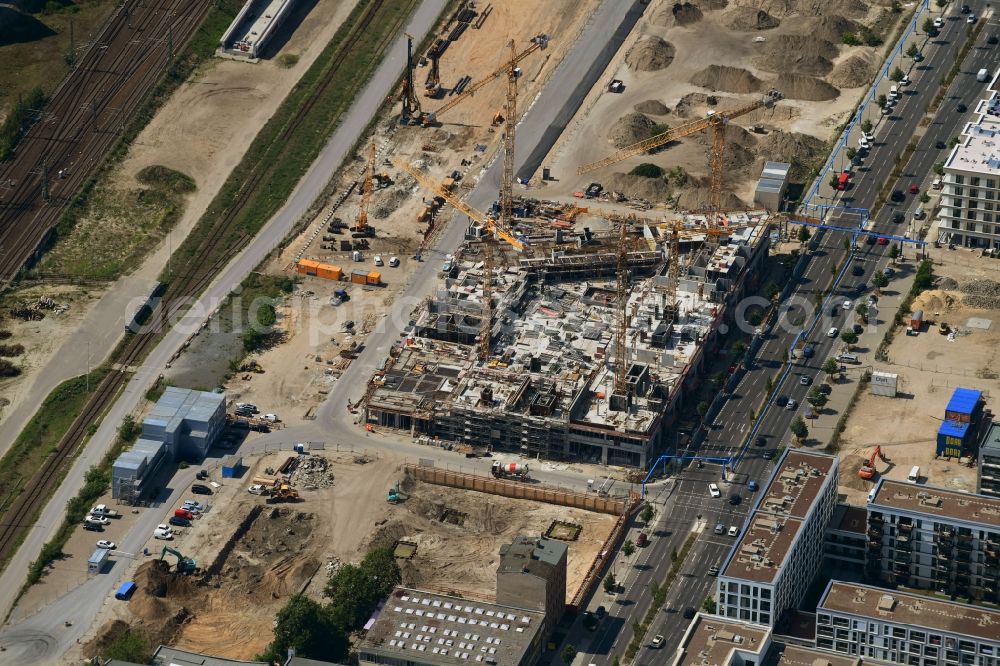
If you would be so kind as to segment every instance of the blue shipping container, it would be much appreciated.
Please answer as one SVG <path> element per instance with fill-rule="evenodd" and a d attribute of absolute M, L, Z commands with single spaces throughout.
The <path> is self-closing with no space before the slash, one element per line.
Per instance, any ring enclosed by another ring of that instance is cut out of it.
<path fill-rule="evenodd" d="M 952 421 L 944 421 L 939 429 L 937 437 L 937 455 L 956 458 L 968 454 L 968 440 L 972 431 L 971 424 Z"/>

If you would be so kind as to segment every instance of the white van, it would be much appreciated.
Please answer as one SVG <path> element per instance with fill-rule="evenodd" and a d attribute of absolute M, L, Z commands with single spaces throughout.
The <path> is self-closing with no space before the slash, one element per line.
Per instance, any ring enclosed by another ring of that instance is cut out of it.
<path fill-rule="evenodd" d="M 989 78 L 989 70 L 983 68 L 978 71 L 977 76 L 977 82 L 986 82 Z"/>
<path fill-rule="evenodd" d="M 894 99 L 899 97 L 898 87 L 896 85 L 892 85 L 890 89 L 889 96 L 890 98 Z"/>
<path fill-rule="evenodd" d="M 913 483 L 917 483 L 920 477 L 920 466 L 913 466 L 907 478 L 908 482 Z"/>
<path fill-rule="evenodd" d="M 850 353 L 842 353 L 836 358 L 842 363 L 850 363 L 854 364 L 859 363 L 859 359 L 857 355 Z"/>
<path fill-rule="evenodd" d="M 942 182 L 941 178 L 935 178 L 933 182 L 932 183 L 931 188 L 935 190 L 940 190 L 942 186 Z"/>

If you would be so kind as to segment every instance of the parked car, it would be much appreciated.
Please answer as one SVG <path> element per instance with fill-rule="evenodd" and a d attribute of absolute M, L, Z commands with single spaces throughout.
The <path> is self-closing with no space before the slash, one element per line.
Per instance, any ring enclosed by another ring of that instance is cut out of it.
<path fill-rule="evenodd" d="M 651 642 L 651 647 L 656 648 L 660 648 L 665 644 L 665 639 L 663 635 L 656 634 L 653 638 Z"/>
<path fill-rule="evenodd" d="M 392 256 L 389 260 L 388 265 L 391 267 L 397 267 L 400 265 L 400 261 L 398 257 L 394 256 Z"/>
<path fill-rule="evenodd" d="M 96 542 L 97 548 L 102 548 L 112 550 L 116 549 L 116 543 L 108 540 L 100 540 Z"/>
<path fill-rule="evenodd" d="M 196 494 L 209 495 L 213 494 L 212 488 L 201 484 L 195 484 L 191 486 L 191 491 Z"/>
<path fill-rule="evenodd" d="M 88 531 L 92 531 L 101 532 L 103 531 L 103 526 L 99 523 L 93 523 L 85 521 L 83 524 L 83 528 Z"/>
<path fill-rule="evenodd" d="M 933 24 L 935 28 L 939 29 L 943 27 L 944 23 L 943 19 L 940 17 L 938 17 L 934 19 Z"/>
<path fill-rule="evenodd" d="M 713 498 L 717 498 L 721 497 L 721 492 L 718 486 L 714 483 L 710 483 L 709 488 L 710 496 Z"/>
<path fill-rule="evenodd" d="M 841 306 L 844 311 L 850 311 L 853 307 L 853 301 L 849 299 L 845 299 L 842 303 L 842 306 Z"/>
<path fill-rule="evenodd" d="M 192 525 L 191 521 L 187 519 L 177 516 L 173 516 L 169 519 L 168 523 L 173 526 L 188 527 Z"/>
<path fill-rule="evenodd" d="M 818 390 L 821 394 L 828 395 L 832 392 L 832 388 L 829 384 L 825 383 L 821 383 Z"/>
<path fill-rule="evenodd" d="M 155 529 L 153 535 L 154 539 L 167 540 L 173 540 L 173 534 L 170 529 L 163 530 L 159 529 Z"/>
<path fill-rule="evenodd" d="M 741 503 L 742 499 L 740 495 L 736 493 L 732 493 L 729 498 L 729 503 L 734 506 L 737 506 Z"/>
<path fill-rule="evenodd" d="M 861 335 L 864 331 L 864 326 L 858 323 L 854 324 L 852 328 L 853 332 L 857 335 Z"/>
<path fill-rule="evenodd" d="M 715 565 L 714 565 L 709 568 L 708 572 L 710 576 L 718 576 L 719 571 L 719 567 Z"/>
<path fill-rule="evenodd" d="M 198 513 L 204 511 L 207 505 L 192 499 L 190 499 L 185 501 L 182 505 L 183 508 L 194 513 Z"/>
<path fill-rule="evenodd" d="M 110 524 L 110 520 L 107 518 L 100 515 L 93 514 L 89 514 L 86 519 L 86 522 L 94 523 L 102 525 L 106 525 Z"/>
<path fill-rule="evenodd" d="M 267 422 L 271 423 L 275 423 L 279 421 L 279 417 L 275 414 L 271 413 L 267 413 L 262 416 L 261 419 Z"/>
<path fill-rule="evenodd" d="M 793 411 L 797 408 L 798 404 L 795 399 L 789 399 L 788 403 L 786 404 L 785 409 L 789 411 Z"/>
<path fill-rule="evenodd" d="M 812 379 L 809 375 L 804 375 L 800 377 L 800 385 L 807 386 L 808 386 L 812 383 Z"/>
<path fill-rule="evenodd" d="M 721 523 L 717 523 L 714 530 L 715 534 L 719 534 L 720 535 L 725 533 L 725 526 Z"/>
<path fill-rule="evenodd" d="M 728 535 L 731 537 L 735 537 L 739 535 L 740 531 L 738 527 L 736 526 L 732 526 L 729 528 Z"/>

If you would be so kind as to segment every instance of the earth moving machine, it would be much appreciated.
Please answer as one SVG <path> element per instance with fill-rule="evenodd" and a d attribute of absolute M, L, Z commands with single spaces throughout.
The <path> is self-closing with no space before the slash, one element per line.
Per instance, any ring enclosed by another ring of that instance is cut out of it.
<path fill-rule="evenodd" d="M 492 475 L 496 478 L 525 479 L 528 478 L 529 469 L 526 464 L 518 463 L 504 463 L 500 461 L 494 461 L 491 468 Z"/>
<path fill-rule="evenodd" d="M 177 559 L 176 569 L 178 573 L 187 574 L 193 573 L 197 569 L 197 565 L 194 559 L 185 557 L 178 551 L 167 546 L 164 546 L 161 552 L 161 560 L 164 560 L 168 554 L 175 556 Z"/>
<path fill-rule="evenodd" d="M 395 504 L 400 503 L 401 499 L 399 491 L 399 481 L 394 486 L 389 489 L 387 497 L 387 502 L 391 504 Z"/>
<path fill-rule="evenodd" d="M 877 477 L 878 472 L 874 465 L 877 458 L 883 462 L 888 462 L 888 458 L 882 453 L 880 446 L 876 446 L 867 460 L 863 462 L 858 472 L 859 478 L 867 480 L 872 480 Z"/>
<path fill-rule="evenodd" d="M 292 502 L 296 502 L 300 501 L 299 493 L 286 483 L 279 484 L 272 489 L 271 494 L 266 500 L 267 503 Z"/>

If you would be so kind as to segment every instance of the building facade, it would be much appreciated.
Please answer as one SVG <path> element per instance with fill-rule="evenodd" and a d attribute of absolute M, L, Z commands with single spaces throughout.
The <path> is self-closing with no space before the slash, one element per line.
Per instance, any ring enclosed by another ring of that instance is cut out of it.
<path fill-rule="evenodd" d="M 532 537 L 518 536 L 510 544 L 503 546 L 500 551 L 501 560 L 497 570 L 497 603 L 540 611 L 545 613 L 545 634 L 549 636 L 565 610 L 568 548 L 564 542 L 542 537 Z"/>
<path fill-rule="evenodd" d="M 883 479 L 878 482 L 868 504 L 868 542 L 867 575 L 886 584 L 933 590 L 954 597 L 963 597 L 976 602 L 1000 603 L 1000 499 L 967 493 L 954 492 L 939 488 Z"/>
<path fill-rule="evenodd" d="M 840 654 L 878 662 L 911 666 L 995 666 L 1000 658 L 1000 612 L 969 605 L 939 600 L 925 596 L 836 581 L 830 581 L 816 611 L 816 648 Z"/>
<path fill-rule="evenodd" d="M 717 611 L 719 615 L 774 627 L 785 610 L 798 605 L 822 562 L 824 550 L 824 536 L 836 505 L 839 465 L 838 457 L 797 450 L 786 452 L 778 463 L 770 480 L 758 497 L 741 536 L 728 555 L 717 581 Z"/>
<path fill-rule="evenodd" d="M 984 428 L 984 434 L 980 442 L 979 447 L 977 473 L 977 492 L 987 496 L 1000 498 L 1000 423 L 992 422 L 988 427 Z"/>

